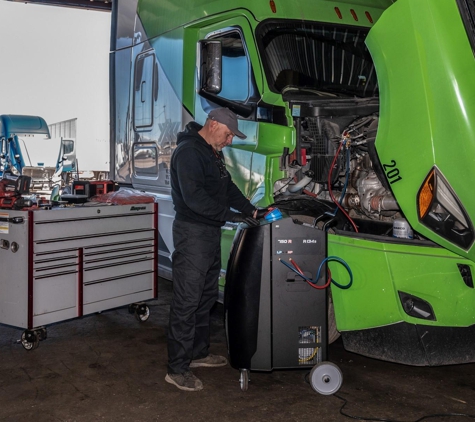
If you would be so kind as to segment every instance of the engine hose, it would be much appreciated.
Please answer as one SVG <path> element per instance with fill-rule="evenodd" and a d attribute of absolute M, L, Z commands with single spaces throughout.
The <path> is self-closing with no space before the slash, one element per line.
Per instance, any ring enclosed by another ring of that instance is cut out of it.
<path fill-rule="evenodd" d="M 300 181 L 292 185 L 289 185 L 288 189 L 287 190 L 292 193 L 298 192 L 298 191 L 302 189 L 312 181 L 312 178 L 308 176 L 304 176 Z"/>
<path fill-rule="evenodd" d="M 353 280 L 353 275 L 351 270 L 349 266 L 343 259 L 336 256 L 329 256 L 323 259 L 318 268 L 315 280 L 313 280 L 304 275 L 303 271 L 296 264 L 292 265 L 286 262 L 279 258 L 279 261 L 286 266 L 295 273 L 301 277 L 313 286 L 321 289 L 325 288 L 330 284 L 329 282 L 322 286 L 317 286 L 318 281 L 320 277 L 320 273 L 323 265 L 327 262 L 334 261 L 341 263 L 345 267 L 348 272 L 350 277 L 350 281 L 346 285 L 342 285 L 338 283 L 330 277 L 330 281 L 336 286 L 341 289 L 348 289 L 352 286 Z"/>

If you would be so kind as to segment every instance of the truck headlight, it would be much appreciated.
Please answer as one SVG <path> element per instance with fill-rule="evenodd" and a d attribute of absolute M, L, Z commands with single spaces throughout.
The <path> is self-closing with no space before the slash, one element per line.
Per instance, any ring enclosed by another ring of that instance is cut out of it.
<path fill-rule="evenodd" d="M 473 226 L 468 216 L 461 203 L 447 181 L 435 166 L 429 173 L 418 193 L 417 197 L 418 217 L 420 222 L 442 237 L 462 248 L 468 250 L 474 239 L 474 235 Z"/>

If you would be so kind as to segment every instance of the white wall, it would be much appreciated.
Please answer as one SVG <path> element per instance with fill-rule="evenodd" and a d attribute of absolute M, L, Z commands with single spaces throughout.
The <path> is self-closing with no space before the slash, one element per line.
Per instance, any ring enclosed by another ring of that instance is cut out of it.
<path fill-rule="evenodd" d="M 109 166 L 109 72 L 110 13 L 51 6 L 7 2 L 0 0 L 0 37 L 1 41 L 0 46 L 0 114 L 21 114 L 40 115 L 49 124 L 73 118 L 78 118 L 78 133 L 77 154 L 80 168 L 108 170 Z"/>

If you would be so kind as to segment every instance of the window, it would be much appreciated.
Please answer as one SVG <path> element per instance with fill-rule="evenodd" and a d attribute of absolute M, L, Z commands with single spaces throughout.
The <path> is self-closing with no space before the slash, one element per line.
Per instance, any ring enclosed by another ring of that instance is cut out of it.
<path fill-rule="evenodd" d="M 74 140 L 64 139 L 62 141 L 63 150 L 63 154 L 70 154 L 70 153 L 74 152 Z"/>
<path fill-rule="evenodd" d="M 246 102 L 254 97 L 256 92 L 251 66 L 241 34 L 238 30 L 229 30 L 209 39 L 220 40 L 222 45 L 222 89 L 218 96 L 234 101 L 241 102 Z"/>
<path fill-rule="evenodd" d="M 153 123 L 153 105 L 158 93 L 158 76 L 157 67 L 155 63 L 155 55 L 152 51 L 148 51 L 137 56 L 135 67 L 134 84 L 134 126 L 137 131 L 142 130 L 150 129 Z"/>

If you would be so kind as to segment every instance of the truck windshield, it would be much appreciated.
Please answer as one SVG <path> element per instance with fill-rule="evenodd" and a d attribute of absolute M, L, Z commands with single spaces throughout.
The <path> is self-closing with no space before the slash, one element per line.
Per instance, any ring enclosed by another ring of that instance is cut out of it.
<path fill-rule="evenodd" d="M 378 92 L 376 72 L 369 52 L 364 42 L 368 32 L 367 28 L 330 25 L 312 22 L 298 21 L 270 20 L 260 24 L 257 29 L 257 37 L 269 86 L 272 91 L 280 93 L 293 89 L 298 91 L 312 90 L 321 95 L 325 95 L 369 97 L 376 96 Z"/>

